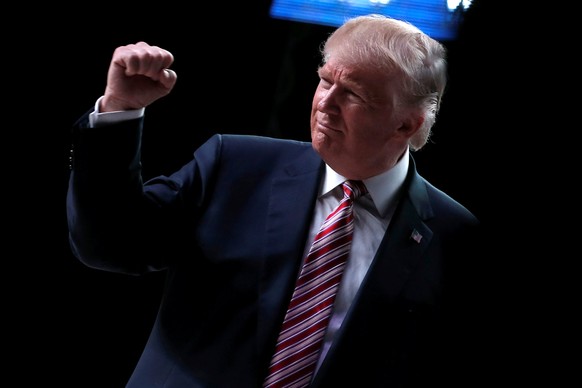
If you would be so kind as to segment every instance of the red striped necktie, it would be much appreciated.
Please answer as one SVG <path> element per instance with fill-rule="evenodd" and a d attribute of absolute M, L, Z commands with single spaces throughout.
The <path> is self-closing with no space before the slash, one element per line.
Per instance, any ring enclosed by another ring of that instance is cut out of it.
<path fill-rule="evenodd" d="M 295 289 L 282 326 L 267 377 L 264 383 L 263 388 L 308 387 L 318 360 L 328 322 L 331 314 L 336 294 L 350 250 L 353 228 L 353 201 L 358 197 L 368 192 L 362 181 L 347 181 L 343 183 L 344 196 L 338 206 L 325 220 L 306 258 L 297 281 Z"/>

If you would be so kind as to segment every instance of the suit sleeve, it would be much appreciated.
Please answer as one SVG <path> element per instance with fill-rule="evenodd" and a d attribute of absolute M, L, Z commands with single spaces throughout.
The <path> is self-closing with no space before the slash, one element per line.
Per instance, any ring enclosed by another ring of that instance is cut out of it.
<path fill-rule="evenodd" d="M 196 206 L 184 204 L 184 192 L 189 191 L 189 204 L 199 203 L 194 193 L 200 184 L 194 161 L 172 176 L 155 178 L 149 185 L 142 180 L 141 143 L 143 118 L 132 120 L 97 128 L 88 128 L 88 113 L 74 125 L 73 146 L 73 159 L 67 195 L 67 217 L 70 244 L 73 254 L 87 266 L 104 270 L 137 275 L 166 268 L 168 261 L 180 254 L 185 254 L 182 236 L 194 227 L 195 217 L 184 212 L 185 207 L 189 209 L 194 213 Z"/>

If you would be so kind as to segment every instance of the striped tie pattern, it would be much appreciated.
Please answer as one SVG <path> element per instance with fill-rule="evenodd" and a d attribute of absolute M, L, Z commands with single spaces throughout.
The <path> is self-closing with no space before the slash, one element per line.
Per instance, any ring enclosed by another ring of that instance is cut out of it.
<path fill-rule="evenodd" d="M 351 246 L 353 227 L 353 203 L 354 199 L 368 192 L 362 181 L 347 181 L 343 183 L 344 196 L 338 206 L 325 220 L 304 262 L 279 335 L 275 352 L 263 388 L 291 388 L 308 387 L 317 364 L 321 347 L 337 291 Z"/>

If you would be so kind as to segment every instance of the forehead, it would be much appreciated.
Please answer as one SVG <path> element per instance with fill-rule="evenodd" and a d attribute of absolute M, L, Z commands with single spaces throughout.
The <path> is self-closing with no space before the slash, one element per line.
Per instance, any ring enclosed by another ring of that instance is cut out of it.
<path fill-rule="evenodd" d="M 363 82 L 372 81 L 376 83 L 384 80 L 388 81 L 392 77 L 389 71 L 369 62 L 363 61 L 355 61 L 347 59 L 340 59 L 336 57 L 331 57 L 322 65 L 322 70 L 327 74 L 331 76 L 354 81 Z"/>
<path fill-rule="evenodd" d="M 323 76 L 328 77 L 335 82 L 351 88 L 357 88 L 377 98 L 390 96 L 395 88 L 394 76 L 384 69 L 381 69 L 377 66 L 361 62 L 357 63 L 353 61 L 338 60 L 334 58 L 330 58 L 322 67 L 320 71 Z"/>

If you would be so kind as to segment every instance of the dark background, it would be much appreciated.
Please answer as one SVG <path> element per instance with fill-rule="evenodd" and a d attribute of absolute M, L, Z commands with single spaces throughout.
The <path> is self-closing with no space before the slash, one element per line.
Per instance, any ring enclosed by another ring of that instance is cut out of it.
<path fill-rule="evenodd" d="M 104 92 L 109 61 L 115 47 L 141 40 L 163 47 L 174 53 L 178 81 L 173 93 L 147 108 L 143 152 L 144 176 L 171 172 L 189 159 L 195 147 L 215 132 L 244 133 L 308 140 L 310 103 L 317 82 L 318 48 L 332 28 L 269 19 L 269 0 L 246 2 L 233 2 L 230 6 L 164 3 L 152 8 L 105 4 L 34 9 L 38 18 L 45 12 L 52 14 L 49 20 L 23 18 L 16 33 L 34 31 L 33 38 L 21 39 L 15 56 L 6 57 L 7 64 L 18 63 L 19 72 L 5 72 L 5 78 L 18 84 L 12 99 L 24 121 L 24 141 L 5 143 L 6 151 L 16 153 L 11 171 L 27 182 L 25 187 L 6 174 L 5 195 L 27 203 L 26 207 L 5 210 L 19 214 L 5 237 L 15 246 L 4 255 L 17 266 L 6 266 L 4 272 L 7 284 L 5 322 L 10 327 L 6 340 L 14 376 L 24 383 L 40 381 L 75 387 L 123 387 L 140 355 L 155 316 L 162 289 L 163 273 L 139 277 L 123 276 L 87 268 L 73 257 L 68 245 L 65 206 L 71 126 Z M 536 367 L 540 350 L 555 340 L 539 336 L 540 292 L 531 288 L 531 256 L 546 253 L 540 239 L 554 227 L 533 228 L 531 224 L 542 216 L 528 217 L 531 201 L 526 195 L 533 183 L 531 166 L 541 170 L 542 160 L 524 158 L 532 128 L 545 117 L 532 118 L 532 105 L 523 111 L 520 101 L 536 99 L 535 92 L 524 87 L 523 44 L 517 44 L 523 30 L 516 25 L 524 9 L 510 10 L 506 1 L 475 1 L 465 15 L 457 40 L 444 42 L 449 51 L 450 81 L 431 144 L 414 154 L 421 174 L 472 210 L 485 223 L 491 242 L 484 253 L 490 257 L 482 275 L 490 281 L 491 320 L 484 335 L 492 342 L 491 374 L 503 374 L 505 382 L 521 381 L 528 375 L 539 382 L 545 373 Z M 516 366 L 515 359 L 526 360 L 526 366 Z M 56 132 L 62 141 L 54 143 Z M 10 126 L 9 133 L 20 129 Z"/>

